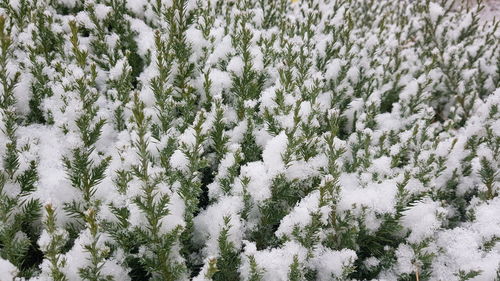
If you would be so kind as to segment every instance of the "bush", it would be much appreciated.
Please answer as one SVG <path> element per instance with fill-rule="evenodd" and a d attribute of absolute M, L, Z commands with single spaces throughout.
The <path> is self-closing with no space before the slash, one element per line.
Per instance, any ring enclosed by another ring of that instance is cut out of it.
<path fill-rule="evenodd" d="M 0 3 L 0 167 L 0 280 L 274 280 L 500 280 L 500 110 L 500 59 L 499 20 L 481 20 L 483 5 L 465 6 L 444 1 L 258 0 L 156 0 L 6 0 Z"/>

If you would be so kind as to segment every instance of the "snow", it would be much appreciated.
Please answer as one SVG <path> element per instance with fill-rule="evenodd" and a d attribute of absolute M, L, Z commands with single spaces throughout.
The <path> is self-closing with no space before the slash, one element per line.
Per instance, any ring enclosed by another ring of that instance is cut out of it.
<path fill-rule="evenodd" d="M 130 216 L 128 217 L 128 221 L 132 227 L 145 228 L 147 227 L 147 219 L 145 214 L 139 207 L 136 203 L 129 203 L 128 205 L 127 203 L 127 208 L 130 212 Z"/>
<path fill-rule="evenodd" d="M 56 236 L 60 237 L 64 242 L 68 238 L 68 234 L 66 230 L 62 229 L 57 229 L 55 233 L 51 235 L 44 229 L 41 234 L 39 239 L 38 239 L 37 243 L 42 251 L 47 251 L 48 248 L 52 240 L 52 237 L 56 237 Z"/>
<path fill-rule="evenodd" d="M 285 164 L 283 162 L 282 157 L 287 147 L 288 140 L 286 134 L 282 132 L 267 143 L 265 148 L 263 152 L 263 159 L 264 163 L 268 170 L 271 175 L 275 175 L 282 172 L 285 168 Z"/>
<path fill-rule="evenodd" d="M 288 166 L 285 173 L 287 179 L 291 181 L 299 179 L 300 180 L 305 180 L 313 176 L 318 175 L 318 170 L 325 165 L 324 159 L 320 156 L 321 157 L 316 157 L 307 162 L 302 160 L 296 161 L 292 161 Z"/>
<path fill-rule="evenodd" d="M 394 181 L 390 180 L 377 184 L 373 183 L 364 188 L 359 186 L 358 181 L 354 175 L 342 175 L 340 179 L 340 184 L 344 187 L 341 193 L 341 200 L 338 206 L 340 210 L 345 210 L 354 209 L 359 210 L 363 205 L 378 213 L 392 213 L 395 211 L 394 207 L 396 192 L 396 185 Z"/>
<path fill-rule="evenodd" d="M 109 74 L 109 79 L 112 80 L 118 80 L 124 71 L 125 70 L 130 68 L 131 67 L 126 64 L 126 59 L 124 58 L 118 61 L 113 68 L 110 69 Z"/>
<path fill-rule="evenodd" d="M 13 279 L 17 276 L 18 270 L 14 265 L 7 260 L 0 258 L 0 279 L 3 280 L 15 280 Z"/>
<path fill-rule="evenodd" d="M 299 115 L 301 118 L 302 119 L 308 119 L 306 118 L 310 115 L 312 108 L 311 104 L 309 101 L 305 101 L 300 104 Z"/>
<path fill-rule="evenodd" d="M 393 174 L 390 172 L 393 172 L 391 168 L 391 158 L 386 156 L 384 156 L 373 160 L 372 165 L 369 170 L 373 173 L 376 173 L 380 175 L 388 175 Z"/>
<path fill-rule="evenodd" d="M 87 230 L 82 232 L 75 241 L 75 244 L 64 256 L 66 263 L 62 270 L 63 272 L 69 280 L 80 280 L 78 269 L 91 265 L 90 254 L 86 249 L 86 245 L 90 245 L 90 243 L 96 243 L 97 248 L 110 250 L 105 246 L 104 242 L 110 238 L 102 235 L 94 242 L 89 230 Z M 109 275 L 116 280 L 122 280 L 126 281 L 131 279 L 128 275 L 128 271 L 120 265 L 112 258 L 105 260 L 100 271 L 101 276 Z"/>
<path fill-rule="evenodd" d="M 317 210 L 319 206 L 319 192 L 314 192 L 301 200 L 293 209 L 289 214 L 282 219 L 279 227 L 275 234 L 279 237 L 285 235 L 290 235 L 295 227 L 299 227 L 303 228 L 310 224 L 312 220 L 311 213 Z"/>
<path fill-rule="evenodd" d="M 404 244 L 400 244 L 397 250 L 396 249 L 397 264 L 397 268 L 398 273 L 410 273 L 415 272 L 416 268 L 416 267 L 413 263 L 414 258 L 415 260 L 415 253 L 413 249 L 408 245 Z"/>
<path fill-rule="evenodd" d="M 404 90 L 400 93 L 400 96 L 399 96 L 401 100 L 408 100 L 413 96 L 417 94 L 419 87 L 418 82 L 417 80 L 413 80 L 405 86 Z"/>
<path fill-rule="evenodd" d="M 256 71 L 262 71 L 264 68 L 263 55 L 259 47 L 256 46 L 252 48 L 251 47 L 250 52 L 253 59 L 252 62 L 252 68 Z"/>
<path fill-rule="evenodd" d="M 211 91 L 212 95 L 215 96 L 219 95 L 225 90 L 230 88 L 231 86 L 231 78 L 229 73 L 222 71 L 218 70 L 220 69 L 212 68 L 214 69 L 211 69 L 209 77 L 212 82 L 212 86 Z"/>
<path fill-rule="evenodd" d="M 444 9 L 438 4 L 434 2 L 430 2 L 429 7 L 429 14 L 431 21 L 435 23 L 437 21 L 438 17 L 443 15 L 444 13 Z"/>
<path fill-rule="evenodd" d="M 136 14 L 141 15 L 143 14 L 143 9 L 147 4 L 148 2 L 144 0 L 127 0 L 126 3 L 126 7 L 130 10 Z"/>
<path fill-rule="evenodd" d="M 111 7 L 101 4 L 97 4 L 95 7 L 95 11 L 96 15 L 99 20 L 104 20 L 111 11 Z"/>
<path fill-rule="evenodd" d="M 195 145 L 196 143 L 196 132 L 193 127 L 188 127 L 179 137 L 179 142 L 189 147 L 191 147 Z"/>
<path fill-rule="evenodd" d="M 352 266 L 357 257 L 356 253 L 350 249 L 343 249 L 339 251 L 335 251 L 330 249 L 324 248 L 319 248 L 315 250 L 316 256 L 311 262 L 314 267 L 318 270 L 317 280 L 324 281 L 331 280 L 332 276 L 334 276 L 337 278 L 342 278 L 344 268 Z"/>
<path fill-rule="evenodd" d="M 89 10 L 73 0 L 42 1 L 25 23 L 8 14 L 20 11 L 22 1 L 8 0 L 1 11 L 13 44 L 7 54 L 3 75 L 7 82 L 20 72 L 19 80 L 12 88 L 14 104 L 5 108 L 3 95 L 0 99 L 0 159 L 0 199 L 18 201 L 0 224 L 5 233 L 44 252 L 40 262 L 27 269 L 12 260 L 4 248 L 0 249 L 0 280 L 11 280 L 34 273 L 30 281 L 52 281 L 51 266 L 46 253 L 54 237 L 43 223 L 47 216 L 42 212 L 29 227 L 15 223 L 29 199 L 55 207 L 56 231 L 67 245 L 57 253 L 67 280 L 82 280 L 81 269 L 91 264 L 87 245 L 95 243 L 104 254 L 100 274 L 127 281 L 144 268 L 148 273 L 134 279 L 148 278 L 164 279 L 156 269 L 130 261 L 155 256 L 155 242 L 145 243 L 152 228 L 138 197 L 152 200 L 147 204 L 159 204 L 160 197 L 168 199 L 168 213 L 157 217 L 158 233 L 174 240 L 168 251 L 168 264 L 178 263 L 185 268 L 178 280 L 208 280 L 209 262 L 220 260 L 219 237 L 225 227 L 241 262 L 237 267 L 243 281 L 250 278 L 250 258 L 254 258 L 264 280 L 287 280 L 295 256 L 302 274 L 315 271 L 317 280 L 365 280 L 396 280 L 414 277 L 418 269 L 429 273 L 428 280 L 459 280 L 458 272 L 480 272 L 472 281 L 495 280 L 500 262 L 500 198 L 497 172 L 493 179 L 493 194 L 488 194 L 480 160 L 485 158 L 496 173 L 500 166 L 497 140 L 500 133 L 500 91 L 497 87 L 498 34 L 489 18 L 498 15 L 499 1 L 486 1 L 487 8 L 479 15 L 480 26 L 465 40 L 461 40 L 462 32 L 475 23 L 473 13 L 444 2 L 376 1 L 366 7 L 354 1 L 265 1 L 269 6 L 256 1 L 185 1 L 186 15 L 192 16 L 180 30 L 173 29 L 167 19 L 172 11 L 175 20 L 183 20 L 171 1 L 124 0 L 124 22 L 115 23 L 113 18 L 120 8 L 91 0 L 98 21 L 104 25 L 105 54 L 95 52 L 96 29 Z M 83 164 L 81 181 L 106 157 L 112 158 L 102 180 L 92 185 L 90 202 L 82 202 L 82 191 L 73 185 L 62 159 L 72 159 L 74 148 L 89 149 L 91 162 Z M 151 83 L 158 74 L 155 32 L 168 47 L 169 75 L 162 81 L 173 92 L 155 93 Z M 145 106 L 148 161 L 143 163 L 137 148 L 139 133 L 133 119 L 135 94 Z M 85 134 L 75 121 L 86 111 L 91 111 L 91 127 L 101 118 L 106 121 L 94 145 L 83 148 Z M 42 64 L 48 95 L 41 97 L 39 109 L 45 120 L 33 120 L 35 61 Z M 95 207 L 99 231 L 93 236 L 81 218 L 71 216 L 66 207 L 73 201 L 85 208 Z M 79 21 L 79 47 L 89 53 L 84 66 L 75 62 L 68 21 Z M 214 145 L 215 113 L 222 109 L 222 130 L 227 140 L 220 154 Z M 182 80 L 179 49 L 171 39 L 179 35 L 176 31 L 184 32 L 180 38 L 186 42 L 187 76 Z M 239 34 L 242 28 L 250 30 L 248 66 L 252 69 L 245 74 Z M 234 79 L 245 78 L 244 90 L 261 90 L 250 98 L 234 96 Z M 17 156 L 13 175 L 6 175 L 8 145 L 14 145 Z M 194 200 L 178 190 L 189 175 L 188 187 L 203 195 Z M 398 89 L 390 111 L 379 108 L 394 86 Z M 15 113 L 15 141 L 7 137 L 7 116 Z M 383 246 L 360 245 L 365 235 L 373 235 Z M 130 84 L 118 89 L 114 84 L 129 72 L 133 74 Z M 33 162 L 37 175 L 31 175 L 32 193 L 23 184 Z M 267 218 L 274 221 L 270 232 L 254 233 Z M 48 28 L 63 42 L 43 47 L 52 37 L 40 28 Z M 158 130 L 162 113 L 173 120 L 167 129 Z M 99 97 L 93 106 L 84 103 L 86 94 L 95 93 Z M 117 109 L 123 110 L 124 127 L 117 127 Z M 338 118 L 339 131 L 332 135 L 331 118 Z M 161 113 L 157 103 L 165 101 L 173 106 Z M 147 198 L 144 186 L 153 184 L 152 198 Z M 132 101 L 121 101 L 115 97 L 124 91 Z M 142 163 L 147 165 L 148 179 L 142 178 Z M 212 84 L 207 93 L 204 85 L 207 75 Z M 125 219 L 116 215 L 116 210 L 126 209 Z M 425 254 L 433 256 L 428 264 L 421 261 Z M 103 65 L 101 59 L 108 57 L 113 65 Z M 306 235 L 314 235 L 314 239 L 302 240 Z M 198 203 L 193 212 L 189 203 Z"/>
<path fill-rule="evenodd" d="M 18 11 L 20 6 L 20 0 L 9 0 L 9 5 L 16 11 Z"/>
<path fill-rule="evenodd" d="M 168 198 L 170 199 L 168 207 L 169 209 L 169 214 L 160 220 L 161 226 L 161 233 L 170 233 L 174 229 L 179 226 L 181 227 L 185 227 L 186 223 L 184 219 L 185 211 L 185 204 L 179 194 L 175 193 Z"/>
<path fill-rule="evenodd" d="M 231 38 L 229 35 L 227 35 L 223 37 L 221 41 L 217 43 L 214 49 L 214 52 L 210 54 L 209 59 L 208 57 L 207 63 L 212 65 L 214 64 L 222 58 L 223 58 L 228 54 L 230 53 L 232 49 L 232 45 Z M 223 31 L 223 28 L 218 30 Z"/>
<path fill-rule="evenodd" d="M 28 74 L 24 73 L 20 76 L 20 81 L 14 89 L 14 95 L 16 99 L 16 108 L 19 112 L 20 114 L 25 115 L 29 113 L 30 112 L 29 103 L 29 102 L 31 98 L 31 92 L 29 88 L 30 88 L 33 78 L 31 74 L 27 73 Z"/>
<path fill-rule="evenodd" d="M 403 217 L 401 222 L 403 226 L 411 231 L 410 235 L 407 240 L 411 243 L 418 243 L 432 235 L 441 225 L 440 217 L 446 216 L 446 210 L 440 206 L 439 202 L 432 201 L 430 198 L 426 197 L 422 201 L 417 203 L 403 213 Z"/>
<path fill-rule="evenodd" d="M 246 242 L 245 247 L 245 251 L 246 255 L 253 255 L 258 265 L 264 269 L 263 281 L 284 281 L 288 280 L 288 275 L 289 267 L 292 263 L 294 257 L 296 254 L 300 262 L 305 259 L 307 253 L 305 248 L 294 242 L 286 242 L 283 247 L 269 250 L 257 251 L 255 245 L 250 242 Z M 242 270 L 245 276 L 249 270 L 248 266 L 247 264 Z"/>
<path fill-rule="evenodd" d="M 347 74 L 348 79 L 354 84 L 358 82 L 359 78 L 360 72 L 359 68 L 355 66 L 353 66 L 348 70 L 346 76 Z"/>
<path fill-rule="evenodd" d="M 39 176 L 37 190 L 32 193 L 29 197 L 39 198 L 42 203 L 52 203 L 56 209 L 62 208 L 63 203 L 71 201 L 78 196 L 73 190 L 68 181 L 63 166 L 61 159 L 66 152 L 66 147 L 67 143 L 64 143 L 60 132 L 56 129 L 47 129 L 42 126 L 34 125 L 28 129 L 34 143 L 38 144 L 35 148 L 35 152 L 40 160 L 37 169 Z M 62 224 L 66 221 L 60 221 L 62 213 L 58 212 L 58 223 Z M 58 187 L 56 190 L 54 186 Z"/>
<path fill-rule="evenodd" d="M 218 176 L 222 178 L 227 176 L 228 174 L 228 168 L 229 168 L 236 163 L 235 159 L 235 155 L 232 153 L 228 153 L 221 161 L 219 165 L 219 171 Z"/>
<path fill-rule="evenodd" d="M 187 40 L 194 52 L 194 54 L 200 54 L 202 49 L 207 43 L 203 36 L 203 35 L 202 31 L 198 29 L 193 26 L 186 31 L 186 38 Z"/>
<path fill-rule="evenodd" d="M 229 225 L 230 225 L 228 238 L 233 244 L 235 248 L 240 248 L 242 242 L 243 226 L 237 211 L 242 208 L 243 204 L 241 197 L 230 196 L 226 196 L 219 199 L 217 203 L 212 205 L 195 218 L 194 223 L 195 225 L 194 240 L 197 244 L 206 245 L 204 250 L 205 256 L 211 256 L 219 254 L 217 239 L 219 238 L 220 233 L 225 226 L 224 223 L 224 217 L 230 217 Z"/>
<path fill-rule="evenodd" d="M 170 159 L 170 165 L 175 169 L 176 169 L 180 171 L 187 172 L 189 169 L 189 160 L 186 155 L 182 151 L 178 150 L 175 150 Z"/>
<path fill-rule="evenodd" d="M 487 203 L 479 205 L 476 209 L 475 214 L 475 221 L 472 223 L 471 227 L 485 240 L 492 239 L 497 236 L 500 232 L 500 219 L 498 215 L 500 212 L 500 198 L 496 197 L 496 198 Z"/>
<path fill-rule="evenodd" d="M 83 26 L 86 28 L 90 29 L 94 29 L 95 27 L 95 25 L 90 17 L 89 13 L 82 11 L 76 15 L 76 21 L 77 21 L 79 25 Z M 80 42 L 83 43 L 83 42 L 84 41 Z"/>
<path fill-rule="evenodd" d="M 250 181 L 247 188 L 253 199 L 259 202 L 265 200 L 271 196 L 270 183 L 271 185 L 270 177 L 267 173 L 267 169 L 263 162 L 251 162 L 241 167 L 241 178 L 249 177 Z"/>
<path fill-rule="evenodd" d="M 345 7 L 343 6 L 335 12 L 335 16 L 334 17 L 331 21 L 332 24 L 336 27 L 340 27 L 344 22 Z"/>
<path fill-rule="evenodd" d="M 228 132 L 228 135 L 230 139 L 230 142 L 234 144 L 238 144 L 241 143 L 242 139 L 243 139 L 244 135 L 247 131 L 248 127 L 248 123 L 246 120 L 242 120 L 244 121 L 239 122 L 232 130 Z"/>
<path fill-rule="evenodd" d="M 453 274 L 461 270 L 466 272 L 473 271 L 481 271 L 481 275 L 472 280 L 494 280 L 498 267 L 498 263 L 500 256 L 497 249 L 490 252 L 485 252 L 481 250 L 481 241 L 477 236 L 475 232 L 462 228 L 454 228 L 456 229 L 444 231 L 440 233 L 436 242 L 438 247 L 444 253 L 438 256 L 433 266 L 433 278 L 439 279 L 456 280 L 460 280 Z"/>
<path fill-rule="evenodd" d="M 500 5 L 500 1 L 496 0 L 488 0 L 484 2 L 486 8 L 482 10 L 480 20 L 484 22 L 492 21 L 494 18 L 499 19 Z"/>
<path fill-rule="evenodd" d="M 241 57 L 239 56 L 234 56 L 229 62 L 228 66 L 227 64 L 227 69 L 228 71 L 233 73 L 238 76 L 241 76 L 243 72 L 244 63 Z"/>
<path fill-rule="evenodd" d="M 145 56 L 149 50 L 152 50 L 155 44 L 154 41 L 154 35 L 153 31 L 151 27 L 147 25 L 141 20 L 133 18 L 129 18 L 130 26 L 132 30 L 138 33 L 137 37 L 135 38 L 138 48 L 138 52 L 140 56 Z M 134 7 L 141 2 L 133 0 L 134 1 L 127 1 L 127 3 L 134 2 Z"/>
<path fill-rule="evenodd" d="M 72 8 L 76 6 L 76 0 L 58 0 L 58 2 L 69 8 Z"/>
<path fill-rule="evenodd" d="M 333 59 L 329 64 L 328 62 L 327 68 L 325 74 L 325 78 L 328 79 L 336 80 L 342 68 L 343 62 L 339 59 Z"/>

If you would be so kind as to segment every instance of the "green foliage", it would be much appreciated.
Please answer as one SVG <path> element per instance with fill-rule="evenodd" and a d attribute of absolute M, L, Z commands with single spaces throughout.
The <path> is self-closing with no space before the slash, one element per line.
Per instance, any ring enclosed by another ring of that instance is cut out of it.
<path fill-rule="evenodd" d="M 279 245 L 279 241 L 274 234 L 282 218 L 288 213 L 290 209 L 298 200 L 301 196 L 302 193 L 298 184 L 289 182 L 282 176 L 278 176 L 273 180 L 271 190 L 272 188 L 272 195 L 270 199 L 268 199 L 259 207 L 262 214 L 257 228 L 252 232 L 252 238 L 256 243 L 258 249 L 262 249 Z"/>
<path fill-rule="evenodd" d="M 110 275 L 105 275 L 101 274 L 102 267 L 104 266 L 104 261 L 109 254 L 108 249 L 99 247 L 98 244 L 100 237 L 99 228 L 96 216 L 96 211 L 93 209 L 89 209 L 85 215 L 85 220 L 87 224 L 91 240 L 89 244 L 84 245 L 85 251 L 90 254 L 90 265 L 79 269 L 79 276 L 85 280 L 98 281 L 102 281 L 113 280 L 113 277 Z"/>
<path fill-rule="evenodd" d="M 46 230 L 50 237 L 50 241 L 43 250 L 46 257 L 50 263 L 50 275 L 53 280 L 58 281 L 63 281 L 68 280 L 64 274 L 60 269 L 65 266 L 66 261 L 61 255 L 60 251 L 66 242 L 67 234 L 56 227 L 56 223 L 55 210 L 50 203 L 44 206 L 47 215 L 46 216 L 44 223 Z"/>
<path fill-rule="evenodd" d="M 496 189 L 495 184 L 497 181 L 496 179 L 499 173 L 498 169 L 495 170 L 491 165 L 491 164 L 486 157 L 482 157 L 480 161 L 481 165 L 481 169 L 479 170 L 479 174 L 481 178 L 482 183 L 486 186 L 485 198 L 488 200 L 489 199 L 493 199 L 496 194 Z"/>
<path fill-rule="evenodd" d="M 133 1 L 117 0 L 79 1 L 23 0 L 0 2 L 0 263 L 15 268 L 13 278 L 63 280 L 252 280 L 368 280 L 387 277 L 402 280 L 458 279 L 466 281 L 500 273 L 478 261 L 474 270 L 463 270 L 465 255 L 491 259 L 499 238 L 483 225 L 486 220 L 497 222 L 488 212 L 497 209 L 499 192 L 500 138 L 498 134 L 500 72 L 499 21 L 482 19 L 486 8 L 480 0 L 478 5 L 460 5 L 454 1 L 296 0 Z M 479 246 L 463 249 L 455 245 L 470 238 Z M 415 210 L 430 211 L 416 216 Z"/>
<path fill-rule="evenodd" d="M 301 267 L 297 256 L 298 255 L 294 255 L 293 262 L 290 266 L 290 269 L 288 275 L 288 280 L 293 281 L 298 281 L 303 280 Z"/>
<path fill-rule="evenodd" d="M 240 265 L 240 261 L 239 250 L 235 248 L 233 243 L 229 239 L 229 231 L 231 226 L 230 223 L 231 217 L 227 216 L 224 219 L 224 226 L 220 233 L 218 241 L 220 256 L 217 260 L 217 264 L 218 270 L 213 275 L 212 280 L 216 281 L 229 280 L 240 280 L 240 275 L 238 269 Z"/>
<path fill-rule="evenodd" d="M 250 274 L 249 281 L 261 281 L 264 273 L 262 269 L 260 269 L 254 257 L 255 256 L 249 256 L 248 258 L 250 262 Z"/>
<path fill-rule="evenodd" d="M 479 275 L 480 275 L 481 271 L 473 270 L 467 272 L 462 270 L 459 270 L 458 274 L 455 275 L 460 279 L 458 280 L 462 281 L 469 280 Z"/>

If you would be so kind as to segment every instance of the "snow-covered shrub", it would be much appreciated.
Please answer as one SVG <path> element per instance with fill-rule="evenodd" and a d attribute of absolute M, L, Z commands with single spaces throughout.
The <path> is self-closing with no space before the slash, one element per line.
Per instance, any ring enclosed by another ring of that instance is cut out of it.
<path fill-rule="evenodd" d="M 0 280 L 96 280 L 242 280 L 257 281 L 302 280 L 500 280 L 500 22 L 481 19 L 483 6 L 449 1 L 299 0 L 3 0 L 0 4 L 0 260 Z"/>

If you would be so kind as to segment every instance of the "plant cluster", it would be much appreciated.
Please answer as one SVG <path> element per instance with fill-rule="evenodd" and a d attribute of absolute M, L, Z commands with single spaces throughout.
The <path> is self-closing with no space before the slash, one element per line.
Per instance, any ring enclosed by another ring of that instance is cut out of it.
<path fill-rule="evenodd" d="M 0 13 L 0 280 L 62 281 L 183 280 L 211 281 L 414 280 L 500 280 L 500 21 L 481 19 L 483 4 L 467 5 L 453 1 L 321 0 L 1 0 Z"/>

